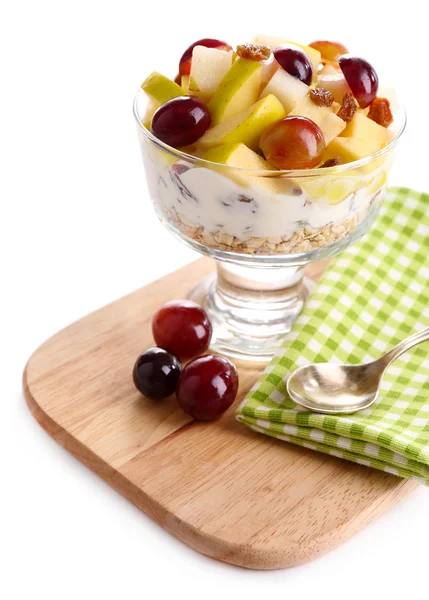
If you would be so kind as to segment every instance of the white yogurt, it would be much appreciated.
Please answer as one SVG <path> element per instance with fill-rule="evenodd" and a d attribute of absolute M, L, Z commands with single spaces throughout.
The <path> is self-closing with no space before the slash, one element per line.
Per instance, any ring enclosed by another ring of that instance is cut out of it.
<path fill-rule="evenodd" d="M 288 193 L 272 193 L 254 184 L 254 178 L 251 186 L 242 185 L 234 178 L 204 167 L 187 167 L 185 163 L 167 164 L 162 161 L 154 161 L 155 156 L 145 156 L 150 191 L 155 202 L 164 212 L 175 211 L 187 225 L 202 227 L 208 233 L 221 232 L 243 240 L 253 237 L 268 237 L 272 238 L 290 236 L 304 225 L 310 229 L 319 229 L 331 223 L 340 223 L 355 216 L 367 212 L 373 195 L 365 188 L 351 194 L 338 204 L 332 205 L 322 198 L 313 199 L 302 189 L 287 182 Z"/>

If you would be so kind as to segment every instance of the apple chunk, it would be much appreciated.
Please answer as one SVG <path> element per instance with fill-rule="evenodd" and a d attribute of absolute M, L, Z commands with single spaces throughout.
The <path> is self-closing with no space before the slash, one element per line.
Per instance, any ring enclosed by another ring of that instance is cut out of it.
<path fill-rule="evenodd" d="M 158 72 L 152 72 L 141 85 L 141 88 L 151 100 L 159 104 L 160 105 L 176 97 L 185 95 L 185 90 L 173 81 Z"/>
<path fill-rule="evenodd" d="M 349 176 L 344 176 L 338 175 L 324 176 L 299 182 L 300 185 L 313 201 L 320 201 L 325 200 L 331 205 L 335 205 L 341 203 L 361 186 L 361 180 L 359 177 Z"/>
<path fill-rule="evenodd" d="M 335 158 L 339 158 L 341 164 L 353 162 L 370 156 L 383 148 L 384 144 L 378 140 L 370 139 L 362 139 L 354 137 L 336 137 L 329 145 L 326 149 L 324 160 Z M 380 161 L 373 161 L 374 164 L 370 163 L 359 168 L 361 173 L 369 173 L 380 167 Z"/>
<path fill-rule="evenodd" d="M 246 109 L 256 102 L 259 93 L 261 82 L 261 74 L 262 64 L 256 61 L 241 58 L 237 58 L 220 83 L 209 105 L 213 125 L 217 125 Z"/>
<path fill-rule="evenodd" d="M 238 169 L 244 169 L 256 171 L 276 171 L 269 163 L 243 143 L 218 146 L 209 150 L 203 155 L 204 159 L 217 163 L 237 168 L 237 170 L 232 170 L 230 176 L 236 180 L 239 184 L 245 187 L 258 187 L 263 189 L 266 193 L 273 194 L 291 194 L 292 183 L 287 179 L 283 179 L 276 177 L 267 177 L 255 175 L 248 173 L 243 173 Z"/>
<path fill-rule="evenodd" d="M 209 149 L 203 156 L 204 159 L 217 163 L 239 168 L 255 170 L 273 170 L 273 168 L 260 156 L 242 143 L 236 144 L 227 144 Z"/>
<path fill-rule="evenodd" d="M 225 144 L 234 144 L 241 143 L 245 144 L 250 148 L 256 150 L 262 133 L 267 127 L 276 121 L 282 119 L 286 113 L 281 103 L 275 96 L 271 94 L 260 100 L 240 113 L 235 115 L 229 119 L 206 131 L 204 135 L 198 140 L 197 145 L 203 148 L 208 148 Z"/>
<path fill-rule="evenodd" d="M 374 121 L 370 119 L 360 112 L 356 112 L 351 121 L 347 125 L 342 133 L 342 137 L 353 137 L 363 139 L 371 139 L 379 141 L 383 146 L 388 142 L 387 134 L 387 129 L 381 126 Z"/>
<path fill-rule="evenodd" d="M 214 94 L 220 83 L 232 65 L 232 51 L 224 51 L 213 48 L 209 48 L 202 46 L 196 46 L 193 50 L 190 78 L 197 88 L 202 94 L 209 95 Z"/>
<path fill-rule="evenodd" d="M 292 76 L 284 70 L 280 68 L 275 73 L 264 89 L 261 97 L 264 97 L 270 94 L 274 94 L 279 99 L 288 114 L 300 100 L 307 95 L 310 86 L 308 86 L 297 78 Z"/>

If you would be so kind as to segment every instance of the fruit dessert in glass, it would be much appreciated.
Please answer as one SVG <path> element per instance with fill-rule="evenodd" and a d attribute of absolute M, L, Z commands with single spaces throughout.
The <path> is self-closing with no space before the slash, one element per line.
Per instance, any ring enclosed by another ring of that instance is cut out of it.
<path fill-rule="evenodd" d="M 366 60 L 348 54 L 342 43 L 319 41 L 306 46 L 280 38 L 258 35 L 249 43 L 234 48 L 221 40 L 201 39 L 187 49 L 179 63 L 179 73 L 174 81 L 154 71 L 143 83 L 133 105 L 149 190 L 159 218 L 181 239 L 200 252 L 218 259 L 218 278 L 200 283 L 189 295 L 207 308 L 215 328 L 211 347 L 230 355 L 259 360 L 269 359 L 302 308 L 306 290 L 301 284 L 305 264 L 333 255 L 363 234 L 376 217 L 385 188 L 394 148 L 405 125 L 405 115 L 392 90 L 379 88 L 377 73 Z"/>

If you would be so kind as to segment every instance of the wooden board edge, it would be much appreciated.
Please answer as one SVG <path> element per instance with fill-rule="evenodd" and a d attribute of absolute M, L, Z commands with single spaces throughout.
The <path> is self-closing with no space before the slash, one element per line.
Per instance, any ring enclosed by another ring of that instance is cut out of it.
<path fill-rule="evenodd" d="M 59 425 L 43 410 L 32 395 L 27 376 L 28 362 L 23 372 L 23 387 L 25 400 L 33 416 L 45 431 L 63 447 L 137 507 L 179 540 L 195 550 L 209 557 L 237 566 L 260 570 L 268 570 L 292 567 L 311 561 L 338 546 L 358 532 L 384 512 L 383 501 L 376 506 L 369 507 L 368 513 L 361 519 L 356 519 L 350 524 L 324 535 L 322 539 L 318 538 L 309 547 L 308 542 L 301 547 L 295 542 L 279 549 L 269 550 L 264 548 L 250 547 L 245 544 L 236 544 L 211 535 L 205 534 L 168 512 L 166 508 L 148 496 L 142 489 L 138 489 L 133 483 Z M 418 483 L 404 479 L 397 489 L 393 502 L 389 499 L 389 506 L 394 505 L 416 488 Z M 181 429 L 171 435 L 181 435 Z"/>

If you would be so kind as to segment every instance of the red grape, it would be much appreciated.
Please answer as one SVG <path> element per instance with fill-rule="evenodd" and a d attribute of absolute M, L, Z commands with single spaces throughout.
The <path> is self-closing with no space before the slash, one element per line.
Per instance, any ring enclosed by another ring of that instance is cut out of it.
<path fill-rule="evenodd" d="M 187 146 L 196 142 L 205 132 L 209 127 L 211 123 L 211 116 L 206 104 L 200 99 L 195 97 L 182 96 L 171 99 L 158 108 L 153 117 L 151 123 L 151 132 L 159 139 L 169 145 L 175 147 Z"/>
<path fill-rule="evenodd" d="M 157 345 L 171 352 L 182 359 L 190 358 L 206 351 L 210 343 L 212 332 L 212 327 L 205 311 L 197 304 L 188 300 L 170 301 L 162 306 L 155 315 L 153 319 L 152 326 L 153 335 Z"/>
<path fill-rule="evenodd" d="M 376 72 L 372 65 L 363 59 L 346 54 L 339 57 L 338 62 L 348 84 L 354 96 L 358 102 L 361 108 L 365 108 L 369 106 L 376 96 L 378 89 L 378 77 Z"/>
<path fill-rule="evenodd" d="M 290 116 L 272 124 L 262 134 L 259 145 L 267 161 L 276 168 L 288 170 L 314 168 L 320 163 L 325 146 L 324 136 L 319 126 L 308 118 L 297 116 Z"/>
<path fill-rule="evenodd" d="M 226 358 L 213 355 L 207 355 L 191 361 L 183 370 L 179 378 L 176 393 L 177 399 L 182 409 L 188 414 L 199 420 L 211 420 L 216 418 L 231 406 L 236 396 L 238 388 L 238 376 L 235 366 Z"/>
<path fill-rule="evenodd" d="M 214 48 L 219 50 L 230 51 L 232 50 L 232 47 L 227 43 L 223 41 L 215 39 L 208 38 L 204 38 L 195 42 L 186 49 L 179 62 L 179 74 L 184 75 L 189 74 L 191 70 L 192 54 L 193 50 L 195 46 L 203 46 L 209 48 Z"/>
<path fill-rule="evenodd" d="M 296 46 L 285 44 L 276 47 L 273 52 L 276 60 L 283 69 L 309 86 L 312 79 L 312 66 L 308 57 L 305 52 Z"/>
<path fill-rule="evenodd" d="M 349 53 L 347 49 L 342 43 L 330 41 L 324 40 L 319 40 L 309 44 L 309 46 L 320 52 L 321 54 L 322 61 L 327 62 L 337 62 L 340 55 Z"/>
<path fill-rule="evenodd" d="M 133 373 L 133 380 L 136 387 L 139 392 L 148 397 L 155 400 L 165 398 L 174 393 L 181 370 L 181 365 L 177 357 L 170 353 L 160 348 L 151 348 L 139 356 L 134 366 Z"/>

